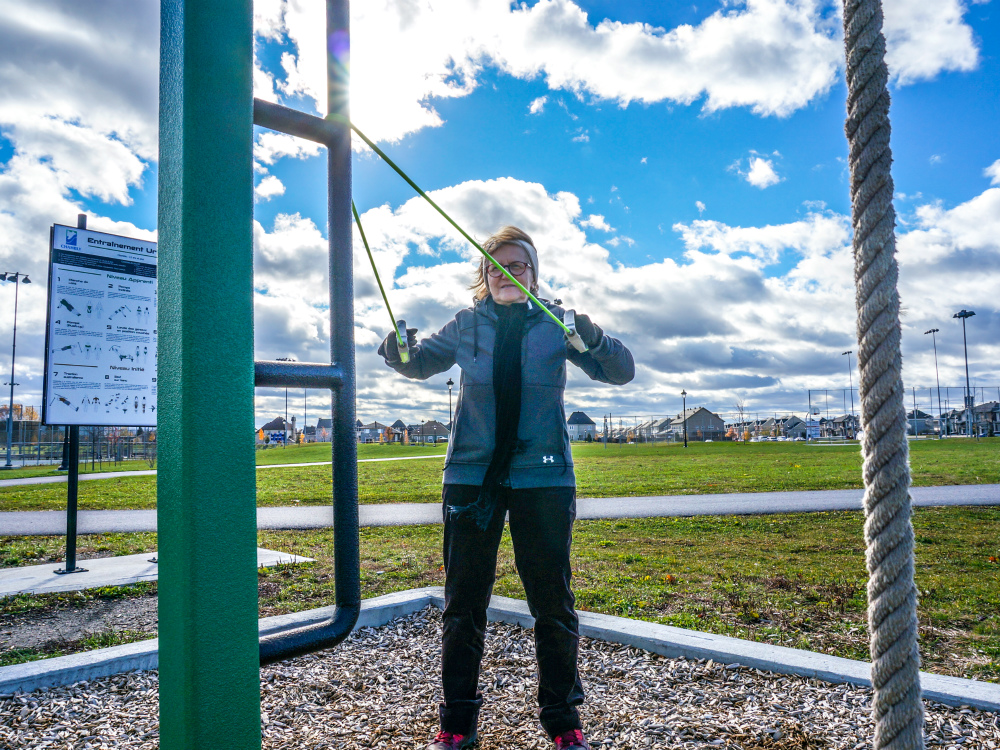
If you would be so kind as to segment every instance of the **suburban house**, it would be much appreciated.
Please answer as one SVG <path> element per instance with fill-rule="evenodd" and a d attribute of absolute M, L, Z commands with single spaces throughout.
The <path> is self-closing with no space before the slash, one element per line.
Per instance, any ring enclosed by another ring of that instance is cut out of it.
<path fill-rule="evenodd" d="M 1000 436 L 1000 402 L 996 401 L 983 403 L 975 406 L 973 410 L 975 417 L 975 422 L 981 435 L 988 436 Z"/>
<path fill-rule="evenodd" d="M 686 420 L 686 425 L 688 440 L 715 440 L 722 439 L 725 435 L 726 429 L 724 421 L 716 414 L 703 407 L 691 407 L 670 421 L 670 428 L 674 440 L 683 439 Z"/>
<path fill-rule="evenodd" d="M 982 436 L 1000 436 L 1000 401 L 991 401 L 973 406 L 973 433 Z M 953 409 L 942 414 L 945 430 L 945 435 L 967 434 L 968 414 L 965 409 Z"/>
<path fill-rule="evenodd" d="M 930 433 L 935 431 L 936 423 L 937 420 L 931 415 L 919 409 L 912 409 L 906 413 L 907 425 L 907 434 L 912 435 L 921 435 Z"/>
<path fill-rule="evenodd" d="M 790 416 L 779 418 L 778 422 L 781 433 L 780 434 L 790 439 L 801 438 L 805 438 L 806 434 L 806 425 L 804 420 L 799 417 L 791 414 Z"/>
<path fill-rule="evenodd" d="M 860 423 L 858 415 L 843 415 L 830 420 L 827 424 L 827 437 L 842 437 L 850 439 L 854 439 L 860 429 Z"/>
<path fill-rule="evenodd" d="M 773 426 L 773 420 L 761 419 L 747 419 L 740 421 L 735 421 L 728 426 L 727 431 L 727 436 L 731 436 L 735 440 L 742 440 L 746 434 L 751 438 L 761 436 L 769 436 L 769 431 Z M 771 427 L 767 426 L 769 421 L 772 423 Z"/>
<path fill-rule="evenodd" d="M 651 440 L 664 439 L 669 439 L 672 419 L 671 416 L 659 419 L 649 421 L 647 430 Z"/>
<path fill-rule="evenodd" d="M 428 443 L 447 442 L 450 433 L 447 427 L 443 424 L 435 420 L 431 420 L 423 423 L 418 426 L 411 426 L 409 429 L 409 438 L 411 443 Z"/>
<path fill-rule="evenodd" d="M 294 442 L 296 433 L 295 420 L 294 416 L 291 421 L 286 421 L 284 418 L 279 416 L 262 426 L 257 432 L 257 444 L 284 443 Z"/>
<path fill-rule="evenodd" d="M 387 425 L 375 421 L 367 425 L 362 425 L 359 430 L 358 442 L 363 443 L 375 443 L 385 441 L 386 437 L 385 433 Z"/>
<path fill-rule="evenodd" d="M 585 440 L 589 437 L 592 440 L 597 434 L 596 423 L 591 419 L 582 411 L 574 411 L 567 420 L 567 427 L 570 440 Z"/>
<path fill-rule="evenodd" d="M 389 434 L 389 442 L 402 443 L 404 439 L 404 434 L 406 433 L 407 427 L 401 420 L 397 419 L 390 425 Z"/>
<path fill-rule="evenodd" d="M 332 418 L 319 418 L 314 429 L 314 442 L 332 442 Z"/>

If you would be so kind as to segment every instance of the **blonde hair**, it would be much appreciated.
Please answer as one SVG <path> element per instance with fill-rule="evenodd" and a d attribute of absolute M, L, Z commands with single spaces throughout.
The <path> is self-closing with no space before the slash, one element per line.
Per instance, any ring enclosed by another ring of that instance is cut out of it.
<path fill-rule="evenodd" d="M 526 232 L 514 226 L 508 225 L 501 228 L 482 243 L 483 249 L 491 255 L 500 248 L 506 245 L 516 245 L 523 248 L 532 262 L 532 280 L 528 289 L 535 295 L 538 290 L 537 252 L 531 238 Z M 468 288 L 474 292 L 474 300 L 479 301 L 490 295 L 486 271 L 486 267 L 489 261 L 483 256 L 478 262 L 472 284 Z"/>

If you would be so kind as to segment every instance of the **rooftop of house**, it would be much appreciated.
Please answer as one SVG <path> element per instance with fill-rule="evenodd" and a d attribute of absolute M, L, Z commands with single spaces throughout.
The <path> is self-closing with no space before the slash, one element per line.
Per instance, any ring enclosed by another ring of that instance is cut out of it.
<path fill-rule="evenodd" d="M 266 431 L 282 431 L 290 428 L 291 424 L 290 422 L 286 422 L 283 417 L 279 416 L 267 423 L 263 427 L 259 428 Z"/>

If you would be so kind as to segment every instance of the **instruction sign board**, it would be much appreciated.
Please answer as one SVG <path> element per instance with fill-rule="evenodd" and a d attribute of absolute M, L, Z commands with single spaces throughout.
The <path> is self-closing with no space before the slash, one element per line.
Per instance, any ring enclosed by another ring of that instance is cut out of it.
<path fill-rule="evenodd" d="M 821 426 L 819 421 L 814 419 L 806 419 L 806 439 L 819 439 L 821 436 Z"/>
<path fill-rule="evenodd" d="M 44 385 L 43 424 L 155 427 L 157 396 L 157 245 L 153 242 L 60 225 L 51 227 Z"/>

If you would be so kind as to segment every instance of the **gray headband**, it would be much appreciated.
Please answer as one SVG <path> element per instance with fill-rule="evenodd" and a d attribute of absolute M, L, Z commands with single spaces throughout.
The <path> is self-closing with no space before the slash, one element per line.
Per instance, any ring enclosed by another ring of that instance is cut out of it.
<path fill-rule="evenodd" d="M 528 255 L 532 269 L 533 277 L 533 284 L 537 285 L 539 278 L 538 258 L 536 249 L 528 242 L 521 240 L 510 240 L 498 243 L 497 248 L 507 245 L 515 245 L 521 247 Z M 486 273 L 486 264 L 490 262 L 484 256 L 483 261 L 483 273 L 485 279 Z M 527 287 L 531 290 L 531 284 Z"/>

